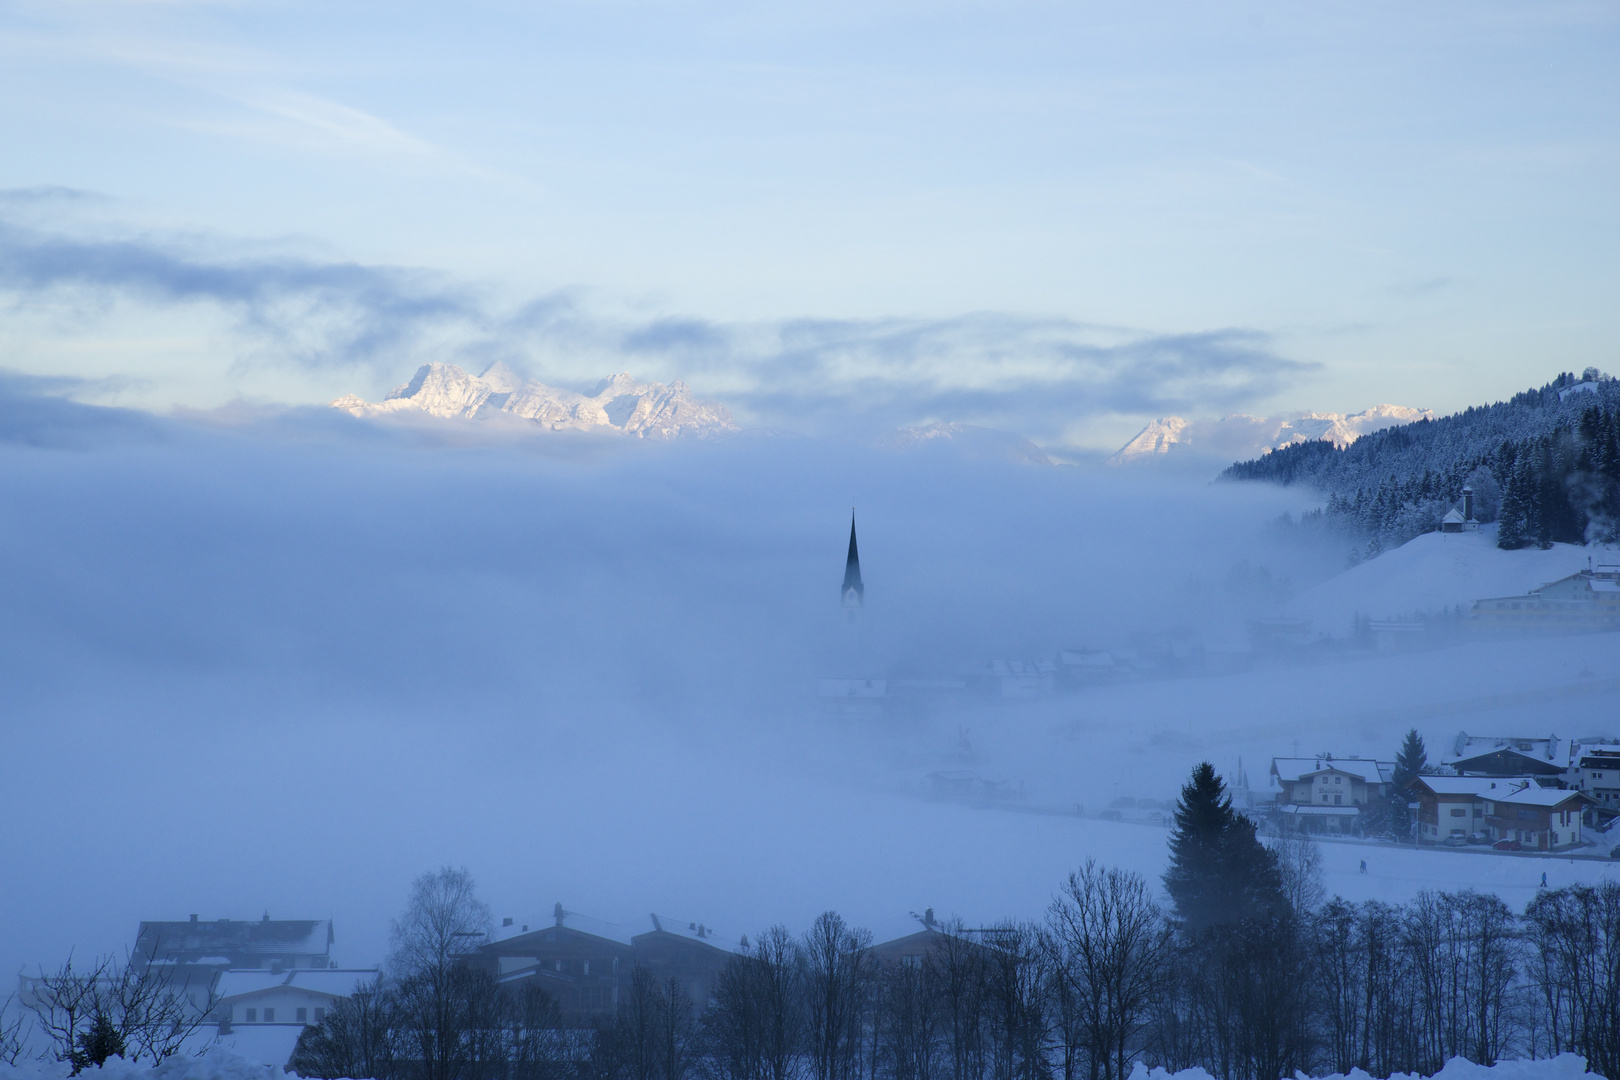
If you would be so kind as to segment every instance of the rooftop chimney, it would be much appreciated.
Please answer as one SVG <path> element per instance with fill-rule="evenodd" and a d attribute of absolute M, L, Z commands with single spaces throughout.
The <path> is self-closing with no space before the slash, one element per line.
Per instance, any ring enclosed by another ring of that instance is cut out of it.
<path fill-rule="evenodd" d="M 195 925 L 199 920 L 199 915 L 194 913 L 189 915 L 189 921 Z"/>
<path fill-rule="evenodd" d="M 932 928 L 935 924 L 935 917 L 933 908 L 928 906 L 925 910 L 923 922 L 926 927 Z"/>
<path fill-rule="evenodd" d="M 554 907 L 554 917 L 556 926 L 560 927 L 563 926 L 565 914 L 563 907 L 559 900 Z"/>

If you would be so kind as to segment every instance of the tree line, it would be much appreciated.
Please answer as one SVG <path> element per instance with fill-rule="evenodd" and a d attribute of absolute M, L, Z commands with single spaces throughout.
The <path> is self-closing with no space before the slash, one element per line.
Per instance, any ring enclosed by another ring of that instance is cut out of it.
<path fill-rule="evenodd" d="M 720 972 L 708 1001 L 693 1002 L 681 984 L 638 968 L 630 974 L 614 1016 L 587 1029 L 569 1028 L 549 995 L 536 988 L 505 994 L 489 974 L 460 963 L 455 942 L 488 917 L 475 900 L 458 915 L 425 920 L 437 945 L 397 951 L 388 976 L 335 1007 L 301 1039 L 293 1065 L 304 1076 L 422 1080 L 1124 1080 L 1138 1061 L 1173 1069 L 1201 1066 L 1223 1080 L 1273 1080 L 1309 1072 L 1432 1073 L 1455 1055 L 1486 1064 L 1508 1057 L 1580 1052 L 1599 1075 L 1620 1075 L 1620 886 L 1611 881 L 1543 891 L 1520 914 L 1486 892 L 1423 892 L 1408 904 L 1323 900 L 1317 849 L 1308 839 L 1262 842 L 1251 819 L 1234 810 L 1220 778 L 1207 762 L 1195 769 L 1178 802 L 1162 896 L 1140 875 L 1088 861 L 1067 878 L 1042 920 L 978 927 L 942 923 L 930 949 L 913 961 L 880 963 L 869 933 L 825 912 L 803 936 L 772 927 Z M 416 901 L 472 892 L 464 871 L 445 870 L 419 881 Z"/>
<path fill-rule="evenodd" d="M 1460 504 L 1460 492 L 1466 485 L 1475 492 L 1475 518 L 1484 523 L 1499 521 L 1499 545 L 1508 549 L 1564 543 L 1610 542 L 1620 537 L 1620 383 L 1593 368 L 1578 376 L 1567 372 L 1545 386 L 1516 395 L 1510 401 L 1368 434 L 1343 449 L 1321 441 L 1289 445 L 1255 460 L 1233 464 L 1223 478 L 1309 484 L 1329 495 L 1324 509 L 1307 515 L 1304 524 L 1347 531 L 1365 538 L 1369 555 L 1437 529 L 1445 511 Z M 1565 393 L 1584 383 L 1587 389 Z"/>

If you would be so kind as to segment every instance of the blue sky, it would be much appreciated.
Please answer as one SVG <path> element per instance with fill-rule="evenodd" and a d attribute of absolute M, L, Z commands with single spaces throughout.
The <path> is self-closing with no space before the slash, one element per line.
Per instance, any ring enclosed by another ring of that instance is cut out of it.
<path fill-rule="evenodd" d="M 1385 400 L 1446 410 L 1505 396 L 1563 370 L 1614 366 L 1620 166 L 1620 4 L 1276 4 L 1072 3 L 196 3 L 6 3 L 0 14 L 0 367 L 71 380 L 81 398 L 153 408 L 377 396 L 431 357 L 473 366 L 499 356 L 555 383 L 584 384 L 612 369 L 687 381 L 734 404 L 744 421 L 781 426 L 855 412 L 883 424 L 937 419 L 989 423 L 1053 444 L 1112 449 L 1150 416 L 1312 408 L 1350 411 Z"/>

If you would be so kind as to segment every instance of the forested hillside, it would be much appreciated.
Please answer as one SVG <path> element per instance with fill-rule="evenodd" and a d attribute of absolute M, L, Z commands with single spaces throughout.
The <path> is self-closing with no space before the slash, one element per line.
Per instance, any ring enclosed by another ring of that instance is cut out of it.
<path fill-rule="evenodd" d="M 1330 496 L 1322 514 L 1331 522 L 1367 533 L 1374 548 L 1400 543 L 1437 528 L 1447 509 L 1459 504 L 1462 487 L 1471 486 L 1476 494 L 1475 515 L 1481 522 L 1500 521 L 1499 546 L 1506 547 L 1615 541 L 1620 514 L 1620 381 L 1590 368 L 1580 377 L 1567 373 L 1539 389 L 1525 391 L 1504 402 L 1368 434 L 1341 450 L 1328 442 L 1299 443 L 1227 468 L 1222 478 L 1311 485 Z"/>

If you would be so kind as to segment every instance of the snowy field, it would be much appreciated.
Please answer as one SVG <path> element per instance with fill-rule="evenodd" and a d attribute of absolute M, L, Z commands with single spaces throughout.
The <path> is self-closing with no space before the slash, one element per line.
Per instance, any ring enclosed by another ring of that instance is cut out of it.
<path fill-rule="evenodd" d="M 1474 532 L 1425 534 L 1311 588 L 1283 606 L 1284 615 L 1311 620 L 1313 629 L 1344 637 L 1357 614 L 1379 620 L 1447 613 L 1459 607 L 1465 614 L 1475 599 L 1523 594 L 1540 585 L 1589 568 L 1589 560 L 1620 562 L 1620 554 L 1611 549 L 1555 544 L 1545 551 L 1533 547 L 1509 552 L 1496 547 L 1496 526 L 1487 525 Z"/>
<path fill-rule="evenodd" d="M 1169 800 L 1198 759 L 1262 785 L 1271 756 L 1324 751 L 1388 757 L 1414 725 L 1437 760 L 1458 729 L 1581 736 L 1613 729 L 1620 714 L 1620 649 L 1615 635 L 1465 645 L 1433 652 L 1111 687 L 1034 703 L 959 701 L 907 722 L 832 719 L 814 709 L 817 677 L 940 671 L 1062 648 L 1111 647 L 1137 633 L 1182 629 L 1213 643 L 1240 637 L 1246 618 L 1277 612 L 1285 580 L 1298 592 L 1344 569 L 1344 551 L 1305 549 L 1271 522 L 1303 506 L 1300 493 L 1072 469 L 1005 466 L 788 440 L 744 439 L 696 448 L 495 441 L 469 428 L 463 446 L 318 413 L 210 423 L 35 414 L 14 403 L 11 442 L 0 442 L 0 555 L 13 570 L 0 586 L 0 674 L 10 698 L 0 722 L 1 919 L 6 970 L 124 947 L 141 919 L 333 917 L 340 964 L 377 963 L 412 876 L 445 863 L 468 865 L 496 914 L 535 924 L 555 904 L 641 929 L 652 911 L 741 934 L 780 922 L 797 931 L 830 907 L 881 936 L 903 932 L 925 906 L 972 921 L 1038 917 L 1069 870 L 1091 857 L 1157 878 L 1165 862 L 1163 829 L 1090 817 L 1118 796 Z M 1546 872 L 1551 885 L 1614 873 L 1606 862 L 1326 845 L 1328 890 L 1400 901 L 1425 888 L 1489 887 L 1520 907 Z M 961 767 L 1023 787 L 1025 809 L 1087 809 L 1088 817 L 982 809 L 925 799 L 927 772 Z M 851 495 L 859 507 L 868 607 L 853 625 L 836 608 Z M 1540 552 L 1522 554 L 1527 582 L 1545 575 Z"/>
<path fill-rule="evenodd" d="M 80 1074 L 95 1080 L 281 1080 L 281 1069 L 257 1064 L 219 1048 L 200 1057 L 183 1056 L 169 1059 L 157 1067 L 133 1066 L 118 1059 Z M 1462 1059 L 1453 1059 L 1435 1076 L 1442 1080 L 1576 1080 L 1587 1075 L 1583 1058 L 1566 1053 L 1550 1060 L 1504 1062 L 1492 1067 L 1476 1066 Z M 27 1064 L 15 1066 L 0 1065 L 0 1080 L 65 1080 L 69 1074 L 66 1064 Z M 1161 1069 L 1149 1070 L 1138 1064 L 1130 1080 L 1209 1080 L 1209 1074 L 1200 1069 L 1171 1073 Z M 1322 1080 L 1365 1080 L 1367 1074 L 1355 1069 L 1347 1077 L 1335 1074 Z M 1397 1074 L 1389 1080 L 1415 1080 L 1405 1074 Z"/>

